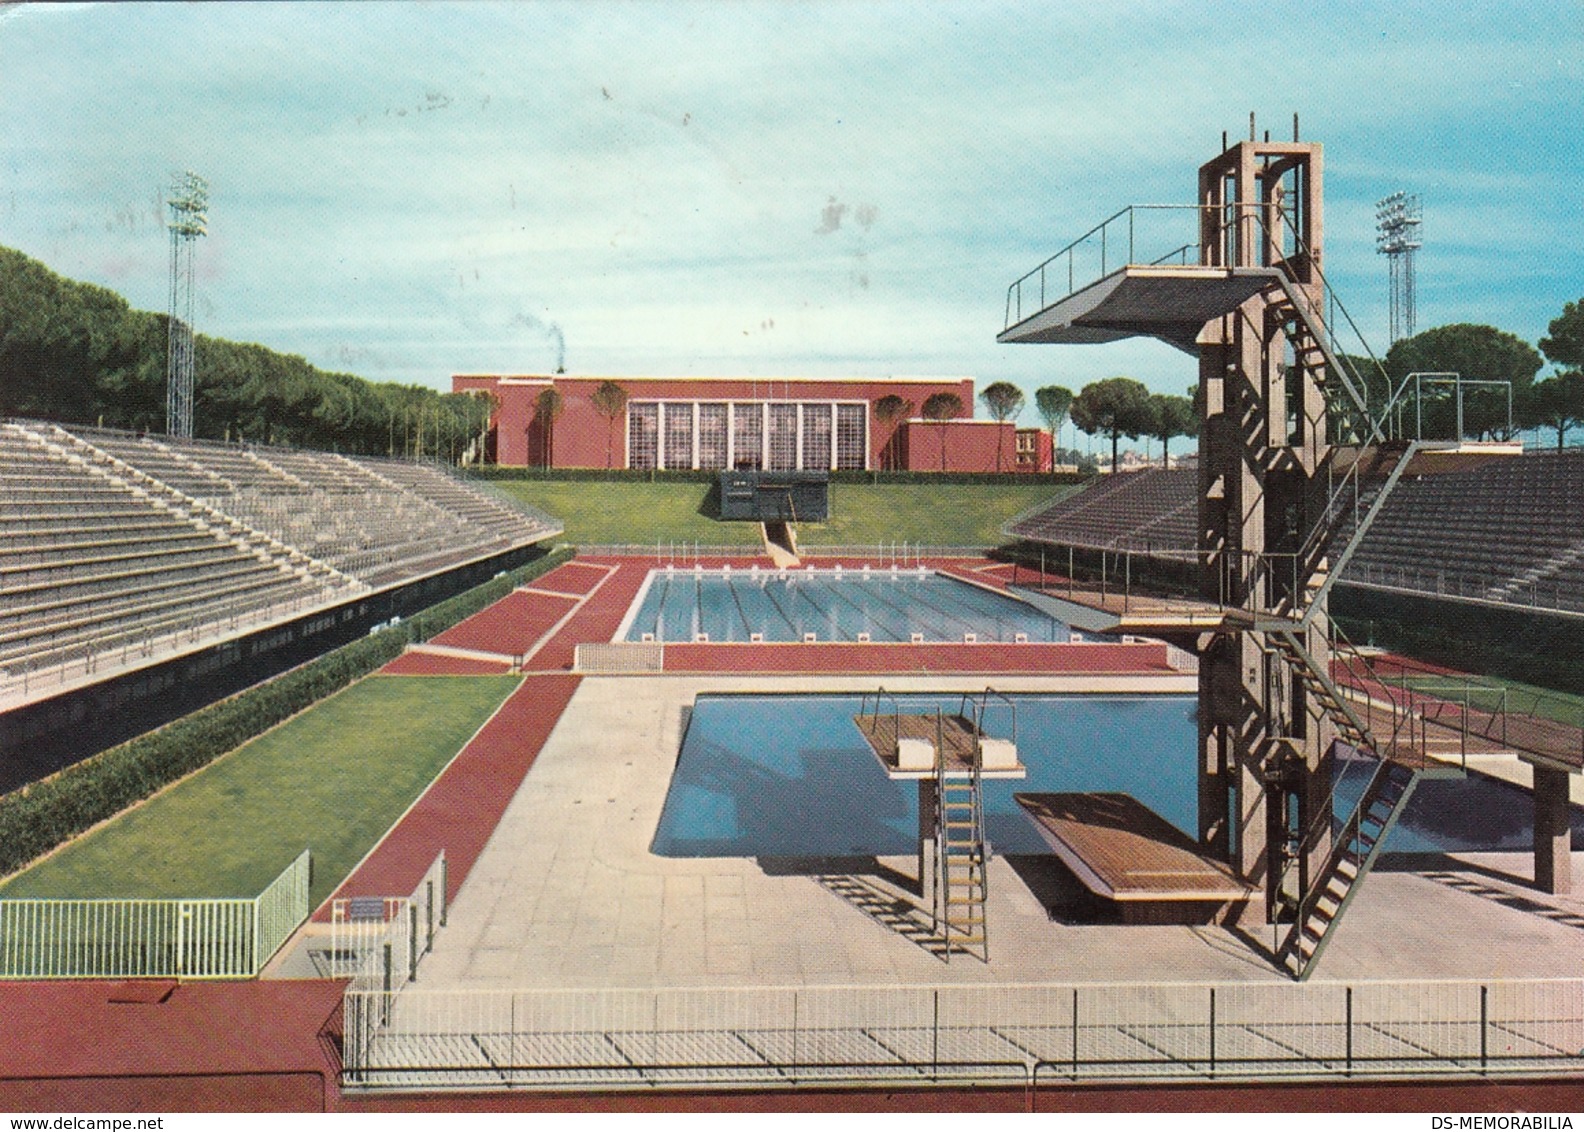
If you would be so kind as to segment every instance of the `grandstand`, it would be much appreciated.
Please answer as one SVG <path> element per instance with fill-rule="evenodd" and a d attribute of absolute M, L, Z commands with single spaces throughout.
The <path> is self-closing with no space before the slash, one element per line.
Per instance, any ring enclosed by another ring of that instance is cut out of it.
<path fill-rule="evenodd" d="M 0 425 L 0 702 L 12 707 L 398 587 L 543 541 L 562 529 L 551 517 L 500 501 L 434 467 L 400 461 L 186 440 L 13 420 Z"/>
<path fill-rule="evenodd" d="M 1402 480 L 1385 503 L 1339 580 L 1342 584 L 1432 597 L 1584 615 L 1584 525 L 1575 520 L 1577 500 L 1584 497 L 1584 450 L 1528 454 L 1520 459 L 1496 461 L 1462 472 Z M 1128 552 L 1147 558 L 1178 561 L 1195 555 L 1196 472 L 1157 469 L 1103 478 L 1083 491 L 1015 519 L 1006 529 L 1007 536 L 1028 542 L 1097 551 Z M 1352 520 L 1346 521 L 1340 543 L 1351 537 Z"/>

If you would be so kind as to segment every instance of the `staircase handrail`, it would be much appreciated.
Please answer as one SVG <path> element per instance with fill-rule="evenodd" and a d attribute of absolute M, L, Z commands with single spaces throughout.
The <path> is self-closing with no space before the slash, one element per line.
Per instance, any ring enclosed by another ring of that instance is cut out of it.
<path fill-rule="evenodd" d="M 1335 804 L 1340 788 L 1349 776 L 1345 767 L 1342 773 L 1334 776 L 1321 805 L 1305 827 L 1298 831 L 1297 851 L 1285 864 L 1275 880 L 1272 891 L 1279 895 L 1304 858 L 1306 846 L 1313 844 L 1322 829 L 1334 820 Z M 1376 764 L 1358 797 L 1361 803 L 1367 797 L 1378 776 L 1386 772 L 1391 760 L 1383 754 L 1383 749 L 1366 725 L 1349 711 L 1349 718 L 1365 737 L 1365 742 L 1352 749 L 1375 760 Z M 1401 711 L 1395 698 L 1387 695 L 1393 706 L 1391 739 L 1384 749 L 1391 750 L 1398 746 L 1405 729 L 1411 743 L 1414 734 L 1412 705 Z M 1369 661 L 1333 623 L 1333 644 L 1340 640 L 1344 655 L 1350 653 L 1367 666 Z M 1304 892 L 1299 898 L 1294 930 L 1301 930 L 1307 910 L 1317 896 L 1315 892 Z M 1334 843 L 1321 874 L 1336 860 L 1338 846 Z M 1355 806 L 1350 818 L 1343 821 L 1342 833 L 1357 816 L 1360 806 Z M 1423 732 L 1421 728 L 1419 749 L 1422 753 Z M 1341 742 L 1333 740 L 1332 751 Z M 1278 934 L 1281 926 L 1277 924 L 1274 928 Z"/>

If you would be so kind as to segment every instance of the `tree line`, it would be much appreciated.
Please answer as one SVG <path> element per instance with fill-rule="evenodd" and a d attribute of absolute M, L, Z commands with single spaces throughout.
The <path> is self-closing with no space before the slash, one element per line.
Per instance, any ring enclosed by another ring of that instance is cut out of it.
<path fill-rule="evenodd" d="M 0 415 L 159 433 L 165 432 L 168 315 L 132 309 L 125 299 L 109 289 L 64 278 L 19 251 L 0 247 Z M 469 394 L 446 394 L 422 386 L 372 382 L 351 373 L 323 371 L 301 358 L 261 346 L 197 334 L 195 344 L 194 433 L 205 439 L 258 442 L 370 455 L 395 455 L 457 462 L 472 450 L 487 425 L 490 409 L 487 399 Z"/>

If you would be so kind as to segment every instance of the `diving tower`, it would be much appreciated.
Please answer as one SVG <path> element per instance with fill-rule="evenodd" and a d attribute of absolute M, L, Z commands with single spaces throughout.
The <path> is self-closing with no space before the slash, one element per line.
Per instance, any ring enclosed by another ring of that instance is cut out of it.
<path fill-rule="evenodd" d="M 1193 205 L 1125 207 L 1009 286 L 1000 343 L 1093 344 L 1147 336 L 1197 357 L 1201 422 L 1197 492 L 1197 599 L 1146 598 L 1129 590 L 1102 592 L 1094 605 L 1116 616 L 1112 630 L 1172 638 L 1199 654 L 1198 852 L 1226 866 L 1231 880 L 1249 891 L 1243 915 L 1278 927 L 1277 961 L 1296 978 L 1307 978 L 1421 775 L 1446 765 L 1427 761 L 1412 712 L 1371 713 L 1336 684 L 1337 669 L 1368 662 L 1337 631 L 1326 614 L 1330 588 L 1402 476 L 1459 470 L 1521 449 L 1406 434 L 1398 401 L 1408 383 L 1391 383 L 1324 277 L 1323 158 L 1321 145 L 1297 140 L 1251 140 L 1232 144 L 1201 166 Z M 1340 753 L 1370 771 L 1351 814 L 1333 836 L 1334 773 Z M 1537 809 L 1557 790 L 1536 772 Z M 1187 239 L 1146 240 L 1162 224 Z M 1566 853 L 1547 852 L 1550 873 L 1565 869 Z M 1354 333 L 1345 349 L 1338 328 Z"/>

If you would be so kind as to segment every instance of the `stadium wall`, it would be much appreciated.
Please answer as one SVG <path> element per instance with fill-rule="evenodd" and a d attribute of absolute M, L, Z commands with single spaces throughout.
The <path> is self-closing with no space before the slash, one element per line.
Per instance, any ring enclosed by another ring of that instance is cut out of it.
<path fill-rule="evenodd" d="M 366 635 L 373 626 L 397 616 L 404 618 L 509 570 L 541 558 L 547 551 L 538 545 L 508 551 L 296 619 L 275 624 L 243 636 L 0 714 L 0 795 L 43 778 L 137 735 L 163 725 Z"/>

